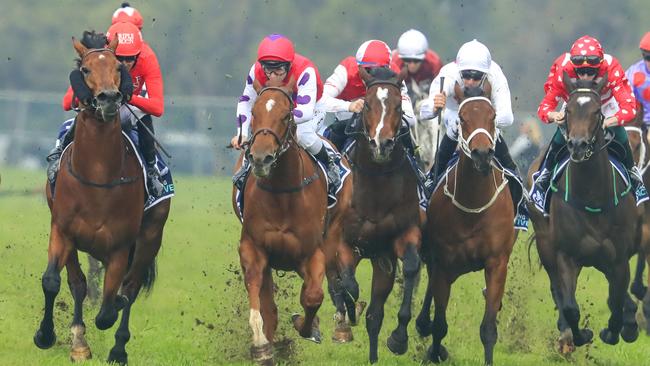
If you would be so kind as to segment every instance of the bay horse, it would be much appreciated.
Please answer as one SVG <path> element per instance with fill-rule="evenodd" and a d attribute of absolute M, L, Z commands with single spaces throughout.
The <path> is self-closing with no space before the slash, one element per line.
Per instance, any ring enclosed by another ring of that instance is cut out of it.
<path fill-rule="evenodd" d="M 638 207 L 642 217 L 641 224 L 641 239 L 634 279 L 630 286 L 630 292 L 643 302 L 643 312 L 646 319 L 646 333 L 650 334 L 650 298 L 647 288 L 643 283 L 643 276 L 646 262 L 650 262 L 650 206 L 646 204 Z M 650 163 L 650 149 L 648 146 L 648 130 L 643 121 L 643 106 L 639 103 L 637 107 L 637 114 L 635 118 L 629 125 L 625 126 L 627 132 L 630 145 L 634 155 L 634 160 L 637 166 L 642 173 L 645 186 L 650 186 L 650 172 L 647 167 Z M 648 282 L 650 282 L 650 272 L 648 275 Z"/>
<path fill-rule="evenodd" d="M 107 361 L 122 364 L 129 362 L 125 347 L 130 337 L 128 326 L 131 307 L 141 288 L 151 289 L 155 278 L 155 257 L 161 245 L 163 230 L 170 207 L 169 199 L 144 213 L 144 189 L 143 171 L 134 152 L 122 135 L 118 111 L 122 96 L 118 89 L 122 66 L 115 56 L 118 36 L 106 47 L 104 35 L 86 31 L 81 42 L 73 37 L 73 45 L 80 58 L 77 62 L 94 97 L 90 105 L 81 104 L 81 109 L 76 118 L 76 130 L 73 142 L 61 157 L 61 166 L 53 195 L 48 183 L 46 187 L 48 204 L 51 212 L 51 229 L 48 252 L 48 264 L 42 278 L 42 287 L 45 298 L 44 316 L 34 337 L 35 344 L 42 349 L 53 347 L 56 339 L 53 320 L 54 302 L 60 288 L 60 272 L 65 265 L 68 275 L 68 282 L 74 301 L 74 314 L 71 327 L 72 341 L 71 360 L 78 361 L 92 357 L 86 340 L 82 305 L 87 293 L 86 278 L 80 267 L 77 250 L 85 251 L 102 262 L 106 268 L 101 307 L 95 319 L 96 326 L 102 330 L 110 328 L 117 320 L 119 310 L 123 311 L 120 324 L 115 334 L 115 345 L 110 351 Z"/>
<path fill-rule="evenodd" d="M 427 353 L 428 359 L 436 363 L 448 359 L 448 352 L 441 343 L 448 330 L 446 314 L 452 284 L 463 274 L 484 269 L 486 286 L 485 296 L 486 300 L 485 312 L 480 328 L 480 338 L 484 347 L 485 365 L 493 364 L 493 350 L 497 340 L 496 318 L 501 305 L 507 274 L 507 266 L 516 238 L 513 222 L 515 214 L 507 179 L 502 170 L 494 163 L 496 136 L 495 111 L 490 99 L 491 89 L 489 82 L 485 82 L 483 87 L 463 88 L 456 82 L 455 93 L 459 102 L 459 129 L 458 136 L 460 151 L 457 165 L 446 173 L 443 181 L 431 197 L 428 209 L 423 255 L 426 259 L 429 281 L 422 309 L 416 321 L 416 328 L 422 337 L 432 334 L 432 344 Z M 430 320 L 431 297 L 435 304 L 434 320 Z"/>
<path fill-rule="evenodd" d="M 607 327 L 600 332 L 602 342 L 613 345 L 619 341 L 619 332 L 625 342 L 634 342 L 638 336 L 638 328 L 635 318 L 636 306 L 627 292 L 629 277 L 629 258 L 637 252 L 640 235 L 640 217 L 636 208 L 633 194 L 626 194 L 624 181 L 614 173 L 609 161 L 604 129 L 600 94 L 609 77 L 605 74 L 599 81 L 571 80 L 568 74 L 564 72 L 563 81 L 569 96 L 566 105 L 566 120 L 564 130 L 570 161 L 559 179 L 560 184 L 551 198 L 551 205 L 548 219 L 529 203 L 529 207 L 535 230 L 535 239 L 540 259 L 549 277 L 552 296 L 558 310 L 557 326 L 560 333 L 558 344 L 559 351 L 564 354 L 572 352 L 575 348 L 591 342 L 594 334 L 589 328 L 579 328 L 580 313 L 575 295 L 579 273 L 584 266 L 593 266 L 605 275 L 609 284 L 608 306 L 611 312 Z M 529 171 L 529 179 L 539 165 L 534 162 Z M 542 155 L 536 161 L 541 161 Z"/>
<path fill-rule="evenodd" d="M 338 248 L 336 273 L 328 272 L 329 291 L 337 309 L 334 341 L 345 342 L 351 340 L 352 336 L 346 316 L 351 324 L 357 324 L 356 304 L 359 294 L 359 288 L 355 276 L 356 267 L 362 258 L 370 258 L 373 269 L 371 299 L 366 315 L 366 326 L 369 339 L 369 359 L 371 363 L 377 362 L 378 337 L 384 317 L 384 304 L 394 285 L 397 257 L 403 261 L 404 285 L 403 299 L 398 314 L 398 325 L 387 341 L 387 346 L 393 353 L 404 354 L 408 347 L 407 326 L 411 317 L 411 299 L 420 263 L 419 254 L 421 239 L 421 218 L 418 199 L 416 174 L 408 161 L 406 149 L 399 139 L 411 137 L 398 135 L 402 121 L 401 88 L 405 75 L 405 69 L 398 75 L 387 69 L 379 68 L 368 71 L 360 65 L 359 73 L 367 88 L 364 107 L 354 133 L 356 140 L 355 145 L 349 153 L 349 160 L 352 167 L 354 187 L 351 206 L 344 218 L 344 241 Z"/>
<path fill-rule="evenodd" d="M 300 300 L 304 310 L 304 316 L 293 316 L 292 320 L 295 328 L 303 338 L 320 343 L 320 333 L 316 314 L 324 298 L 322 286 L 327 266 L 331 266 L 336 255 L 336 249 L 341 238 L 341 226 L 342 214 L 350 199 L 352 186 L 348 179 L 338 194 L 338 203 L 328 211 L 326 177 L 309 154 L 297 143 L 293 108 L 292 89 L 268 83 L 264 88 L 255 80 L 254 87 L 258 94 L 252 109 L 251 126 L 253 133 L 237 163 L 236 170 L 241 164 L 244 157 L 251 163 L 252 174 L 248 175 L 243 191 L 245 208 L 241 217 L 237 207 L 236 196 L 237 189 L 233 189 L 233 205 L 236 215 L 243 221 L 239 246 L 239 254 L 250 305 L 249 323 L 253 333 L 251 352 L 253 359 L 260 364 L 273 364 L 272 344 L 278 321 L 277 308 L 273 300 L 274 286 L 271 270 L 296 271 L 303 280 Z"/>

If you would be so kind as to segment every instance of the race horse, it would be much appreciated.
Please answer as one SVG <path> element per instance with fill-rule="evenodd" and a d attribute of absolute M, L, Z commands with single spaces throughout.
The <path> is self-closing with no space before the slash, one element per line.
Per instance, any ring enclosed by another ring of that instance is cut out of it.
<path fill-rule="evenodd" d="M 630 286 L 630 292 L 643 302 L 643 312 L 646 319 L 646 333 L 650 335 L 650 295 L 647 291 L 647 287 L 643 283 L 643 276 L 646 262 L 650 262 L 650 206 L 646 204 L 638 207 L 642 216 L 642 234 L 634 278 Z M 634 120 L 629 125 L 625 127 L 630 145 L 634 155 L 634 160 L 642 175 L 647 188 L 650 184 L 650 173 L 647 168 L 650 163 L 650 148 L 648 148 L 648 130 L 643 121 L 643 107 L 640 103 L 637 108 L 637 114 Z M 648 280 L 650 283 L 650 272 Z"/>
<path fill-rule="evenodd" d="M 142 287 L 150 290 L 155 278 L 155 258 L 160 247 L 164 228 L 171 202 L 166 200 L 144 213 L 144 184 L 143 171 L 134 152 L 122 135 L 118 110 L 123 97 L 119 91 L 122 64 L 115 58 L 118 36 L 106 47 L 104 35 L 84 31 L 83 43 L 73 37 L 73 45 L 80 58 L 77 62 L 87 85 L 93 93 L 93 98 L 89 105 L 81 104 L 81 109 L 76 118 L 76 132 L 73 142 L 61 157 L 61 167 L 53 193 L 47 184 L 47 198 L 51 213 L 51 229 L 48 252 L 48 266 L 41 280 L 45 299 L 44 316 L 34 337 L 35 344 L 42 349 L 53 347 L 56 339 L 53 320 L 53 307 L 61 282 L 60 272 L 65 265 L 68 275 L 68 282 L 74 301 L 71 360 L 77 361 L 91 358 L 91 351 L 86 341 L 82 307 L 87 291 L 86 278 L 80 267 L 77 250 L 85 251 L 101 261 L 106 268 L 101 307 L 95 319 L 96 326 L 103 331 L 113 326 L 121 309 L 122 318 L 115 335 L 115 345 L 110 351 L 107 361 L 122 364 L 128 363 L 125 346 L 130 337 L 128 325 L 131 307 Z"/>
<path fill-rule="evenodd" d="M 252 109 L 252 136 L 235 168 L 241 166 L 243 157 L 249 161 L 252 172 L 246 179 L 243 189 L 243 212 L 239 211 L 237 200 L 238 188 L 233 189 L 233 207 L 242 224 L 239 254 L 250 305 L 249 323 L 253 333 L 251 352 L 253 359 L 260 364 L 273 364 L 272 344 L 278 321 L 277 308 L 273 300 L 274 288 L 272 269 L 297 272 L 303 280 L 300 301 L 304 309 L 304 317 L 295 315 L 291 318 L 295 328 L 303 338 L 320 343 L 320 333 L 316 314 L 324 298 L 322 286 L 327 264 L 332 265 L 341 236 L 341 221 L 344 208 L 349 205 L 352 186 L 349 180 L 345 180 L 344 186 L 337 195 L 338 201 L 335 206 L 328 210 L 326 177 L 313 158 L 297 143 L 293 107 L 292 90 L 286 87 L 268 84 L 263 87 L 255 80 L 254 87 L 259 94 Z"/>
<path fill-rule="evenodd" d="M 559 332 L 558 349 L 563 354 L 573 352 L 576 347 L 592 342 L 593 333 L 589 328 L 579 328 L 580 312 L 575 296 L 578 277 L 582 267 L 592 266 L 604 274 L 609 284 L 608 305 L 611 313 L 607 327 L 600 332 L 602 342 L 613 345 L 619 341 L 619 333 L 625 342 L 634 342 L 638 336 L 638 328 L 635 317 L 637 307 L 627 292 L 630 277 L 629 258 L 637 252 L 640 236 L 640 216 L 635 205 L 635 200 L 622 178 L 617 175 L 609 160 L 608 147 L 612 140 L 606 139 L 603 124 L 604 117 L 601 111 L 601 91 L 608 78 L 606 73 L 599 81 L 573 80 L 564 72 L 563 79 L 569 97 L 566 106 L 566 122 L 560 127 L 567 141 L 567 148 L 570 159 L 557 180 L 557 185 L 553 185 L 548 218 L 529 203 L 532 221 L 535 229 L 535 239 L 541 262 L 549 276 L 551 293 L 559 314 L 557 324 Z M 541 156 L 530 166 L 529 181 L 537 168 L 543 156 Z"/>
<path fill-rule="evenodd" d="M 416 328 L 422 337 L 432 334 L 432 344 L 427 353 L 428 359 L 436 363 L 448 359 L 448 352 L 441 343 L 448 330 L 446 315 L 452 283 L 464 273 L 484 269 L 486 286 L 485 295 L 486 303 L 485 312 L 480 328 L 480 338 L 484 347 L 485 365 L 493 364 L 493 350 L 497 340 L 496 316 L 500 309 L 506 280 L 508 263 L 516 238 L 513 222 L 515 214 L 507 179 L 504 173 L 494 161 L 496 139 L 495 110 L 490 100 L 491 86 L 487 81 L 483 87 L 461 88 L 459 84 L 455 84 L 455 93 L 459 101 L 459 119 L 458 138 L 460 150 L 457 164 L 446 171 L 442 181 L 432 195 L 427 212 L 427 220 L 423 246 L 423 256 L 426 260 L 429 281 L 422 309 L 416 321 Z M 433 322 L 429 319 L 432 296 L 434 301 L 435 311 Z"/>
<path fill-rule="evenodd" d="M 417 147 L 417 151 L 420 166 L 423 171 L 429 171 L 434 163 L 436 150 L 438 143 L 440 128 L 434 119 L 419 119 L 421 104 L 429 97 L 428 93 L 431 80 L 426 80 L 418 84 L 413 78 L 407 85 L 410 97 L 414 105 L 414 110 L 417 122 L 411 129 Z"/>
<path fill-rule="evenodd" d="M 357 321 L 356 303 L 359 296 L 359 288 L 355 276 L 356 267 L 362 258 L 370 258 L 373 269 L 371 299 L 366 316 L 366 326 L 369 339 L 369 360 L 373 363 L 377 361 L 378 338 L 384 315 L 384 304 L 393 287 L 397 268 L 395 259 L 399 258 L 403 261 L 404 284 L 403 299 L 398 314 L 399 324 L 387 341 L 387 346 L 393 353 L 404 354 L 408 347 L 407 326 L 411 317 L 411 299 L 420 262 L 419 251 L 421 240 L 421 217 L 418 200 L 416 175 L 408 160 L 407 153 L 401 139 L 411 137 L 398 135 L 402 116 L 400 87 L 405 76 L 405 69 L 398 75 L 388 69 L 378 68 L 369 71 L 360 66 L 359 71 L 367 89 L 364 107 L 359 119 L 353 123 L 355 142 L 348 154 L 353 173 L 353 193 L 351 206 L 344 218 L 344 243 L 338 248 L 336 273 L 328 272 L 329 290 L 337 310 L 335 318 L 337 322 L 334 341 L 345 342 L 352 339 L 350 324 L 354 325 Z"/>

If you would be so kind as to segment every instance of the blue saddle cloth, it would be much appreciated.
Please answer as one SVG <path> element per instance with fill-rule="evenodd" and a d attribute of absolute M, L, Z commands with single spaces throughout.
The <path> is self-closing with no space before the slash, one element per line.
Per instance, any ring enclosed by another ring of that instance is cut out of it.
<path fill-rule="evenodd" d="M 562 186 L 559 181 L 562 175 L 568 166 L 570 158 L 566 154 L 552 169 L 553 173 L 549 187 L 545 192 L 539 189 L 537 183 L 540 173 L 546 166 L 546 158 L 541 165 L 541 169 L 532 175 L 533 183 L 529 194 L 536 208 L 546 216 L 550 214 L 550 207 L 552 194 L 559 190 L 558 185 Z M 612 168 L 613 174 L 617 174 L 623 181 L 626 189 L 621 193 L 620 198 L 631 192 L 631 182 L 626 168 L 621 162 L 610 154 L 609 159 Z M 637 205 L 648 199 L 647 193 L 636 197 Z M 585 206 L 585 211 L 596 212 L 601 212 L 602 208 L 590 208 Z M 569 192 L 564 189 L 565 201 L 570 202 Z M 616 205 L 617 197 L 611 204 Z"/>
<path fill-rule="evenodd" d="M 149 192 L 146 182 L 147 176 L 145 168 L 143 155 L 139 147 L 139 143 L 138 134 L 136 129 L 132 129 L 128 132 L 122 131 L 122 134 L 131 146 L 133 150 L 138 152 L 137 157 L 142 170 L 145 192 L 145 196 L 144 209 L 145 211 L 156 205 L 165 199 L 169 199 L 175 195 L 175 189 L 171 172 L 169 167 L 157 150 L 156 153 L 156 165 L 161 174 L 161 178 L 164 188 L 163 192 L 160 196 L 156 196 Z M 58 137 L 60 140 L 74 122 L 74 118 L 64 122 L 60 129 Z M 74 144 L 72 143 L 65 148 L 69 148 Z M 54 194 L 54 184 L 51 188 Z"/>
<path fill-rule="evenodd" d="M 336 196 L 339 193 L 343 186 L 345 181 L 352 171 L 342 163 L 341 159 L 336 160 L 339 168 L 340 176 L 340 184 L 337 186 L 332 194 L 330 189 L 331 182 L 327 178 L 327 167 L 307 151 L 307 153 L 311 158 L 320 168 L 326 181 L 326 187 L 328 202 L 328 210 L 335 206 L 338 200 Z M 243 223 L 244 199 L 243 191 L 245 190 L 245 183 L 242 190 L 236 188 L 235 196 L 235 200 L 239 214 L 240 219 Z M 244 182 L 248 181 L 247 180 L 249 172 L 250 174 L 251 164 L 245 164 L 245 161 L 242 161 L 242 165 L 246 167 Z M 335 151 L 325 140 L 324 145 L 330 152 Z M 246 159 L 245 155 L 243 159 Z"/>
<path fill-rule="evenodd" d="M 515 229 L 527 231 L 529 218 L 529 213 L 527 207 L 528 196 L 527 191 L 522 180 L 516 172 L 504 167 L 499 160 L 495 156 L 494 160 L 497 166 L 497 168 L 503 170 L 508 181 L 508 185 L 514 205 L 515 211 L 514 225 Z M 446 169 L 442 176 L 446 176 L 458 163 L 460 151 L 456 150 L 449 162 Z M 439 189 L 446 180 L 443 178 L 439 178 L 433 192 Z"/>

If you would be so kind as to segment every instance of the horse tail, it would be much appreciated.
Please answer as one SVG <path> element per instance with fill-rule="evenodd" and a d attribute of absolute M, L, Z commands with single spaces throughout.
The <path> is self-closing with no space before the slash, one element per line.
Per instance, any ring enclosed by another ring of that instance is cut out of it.
<path fill-rule="evenodd" d="M 157 276 L 157 270 L 156 259 L 155 257 L 146 269 L 145 269 L 142 280 L 142 288 L 144 291 L 145 296 L 150 294 Z M 128 265 L 127 269 L 131 267 L 134 258 L 135 250 L 135 246 L 133 246 L 129 252 Z"/>
<path fill-rule="evenodd" d="M 531 248 L 536 239 L 536 233 L 534 232 L 533 234 L 529 236 L 527 243 L 527 255 L 529 267 L 532 267 L 531 258 L 531 253 L 530 255 L 531 249 Z M 539 268 L 541 269 L 542 266 L 541 259 L 539 261 Z"/>

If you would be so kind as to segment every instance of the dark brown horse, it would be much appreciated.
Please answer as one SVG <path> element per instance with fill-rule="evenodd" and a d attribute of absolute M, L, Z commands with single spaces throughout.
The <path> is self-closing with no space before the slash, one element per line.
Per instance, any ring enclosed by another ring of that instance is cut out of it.
<path fill-rule="evenodd" d="M 273 363 L 272 344 L 278 320 L 277 310 L 273 297 L 272 269 L 296 271 L 304 281 L 300 299 L 306 315 L 293 318 L 294 326 L 302 337 L 321 343 L 316 314 L 324 298 L 322 285 L 328 263 L 332 265 L 341 236 L 342 213 L 349 204 L 352 186 L 348 179 L 338 196 L 338 203 L 328 212 L 325 176 L 307 152 L 297 144 L 295 135 L 296 127 L 293 116 L 292 90 L 282 87 L 269 86 L 262 88 L 256 81 L 255 88 L 259 93 L 252 110 L 252 137 L 237 165 L 241 165 L 244 155 L 251 165 L 252 173 L 247 177 L 244 189 L 243 223 L 239 248 L 239 253 L 250 304 L 249 324 L 253 332 L 253 342 L 251 352 L 255 361 L 264 364 Z M 240 212 L 236 206 L 234 190 L 233 203 L 237 216 Z"/>
<path fill-rule="evenodd" d="M 632 194 L 622 194 L 625 190 L 624 182 L 618 176 L 612 177 L 613 172 L 608 158 L 607 145 L 603 131 L 600 93 L 607 80 L 607 74 L 599 81 L 572 81 L 565 72 L 563 80 L 569 94 L 566 110 L 566 132 L 567 146 L 571 160 L 559 179 L 560 183 L 551 199 L 550 216 L 546 218 L 530 204 L 530 210 L 536 234 L 535 238 L 540 259 L 549 276 L 552 295 L 559 314 L 557 325 L 560 331 L 559 350 L 563 353 L 572 352 L 575 347 L 591 342 L 594 333 L 588 328 L 579 329 L 580 313 L 575 295 L 579 273 L 584 266 L 593 266 L 605 275 L 609 283 L 608 304 L 611 314 L 607 327 L 600 332 L 600 338 L 607 344 L 617 344 L 620 334 L 626 342 L 635 341 L 639 333 L 635 318 L 636 307 L 626 290 L 629 282 L 629 259 L 637 250 L 640 237 L 639 215 Z M 529 172 L 529 178 L 538 164 L 533 163 Z"/>
<path fill-rule="evenodd" d="M 411 316 L 411 300 L 416 276 L 420 262 L 418 253 L 421 240 L 421 220 L 418 200 L 416 175 L 407 161 L 406 151 L 398 136 L 402 117 L 400 88 L 404 77 L 404 72 L 399 75 L 385 69 L 376 69 L 370 74 L 361 66 L 359 71 L 367 89 L 364 108 L 356 135 L 356 145 L 350 153 L 349 159 L 353 169 L 354 184 L 352 205 L 345 218 L 344 235 L 345 244 L 340 246 L 338 252 L 338 274 L 328 273 L 329 289 L 337 309 L 337 329 L 335 333 L 335 341 L 343 342 L 351 339 L 351 331 L 346 321 L 346 313 L 352 324 L 357 323 L 355 305 L 360 292 L 354 274 L 357 265 L 362 258 L 371 258 L 373 270 L 371 300 L 366 316 L 366 325 L 370 343 L 369 356 L 370 362 L 377 362 L 378 337 L 384 315 L 384 305 L 394 283 L 397 257 L 402 260 L 404 276 L 404 296 L 398 315 L 399 325 L 393 332 L 387 342 L 389 349 L 396 354 L 404 354 L 408 346 L 407 326 Z"/>
<path fill-rule="evenodd" d="M 443 183 L 432 195 L 427 213 L 426 231 L 423 252 L 427 262 L 429 281 L 422 310 L 415 325 L 422 336 L 433 335 L 432 344 L 428 351 L 428 358 L 435 363 L 446 360 L 449 354 L 441 343 L 448 330 L 446 314 L 452 284 L 461 275 L 472 271 L 485 270 L 486 291 L 486 309 L 480 328 L 480 337 L 484 347 L 485 363 L 489 366 L 493 361 L 493 351 L 497 338 L 496 316 L 500 308 L 506 280 L 508 262 L 516 237 L 513 223 L 515 214 L 506 177 L 493 161 L 496 138 L 495 111 L 489 98 L 491 93 L 490 83 L 485 82 L 484 90 L 478 87 L 462 90 L 459 84 L 455 84 L 455 93 L 459 101 L 459 142 L 461 151 L 457 165 L 445 175 Z M 432 296 L 435 304 L 434 321 L 430 321 L 430 309 Z"/>
<path fill-rule="evenodd" d="M 634 278 L 630 286 L 630 290 L 637 298 L 643 302 L 643 310 L 646 320 L 650 319 L 650 295 L 647 290 L 647 288 L 643 283 L 643 274 L 646 262 L 650 263 L 650 205 L 645 204 L 638 207 L 639 211 L 642 216 L 641 226 L 642 234 L 636 269 Z M 643 121 L 643 106 L 639 104 L 635 120 L 627 126 L 625 128 L 628 134 L 628 139 L 634 154 L 634 160 L 643 175 L 644 183 L 646 187 L 650 186 L 650 170 L 647 168 L 650 163 L 650 149 L 648 137 L 648 130 Z M 646 332 L 650 335 L 650 321 L 646 321 Z M 650 271 L 647 278 L 650 283 Z"/>
<path fill-rule="evenodd" d="M 106 268 L 101 308 L 95 320 L 98 329 L 108 329 L 116 322 L 119 310 L 123 310 L 122 319 L 115 336 L 116 341 L 108 357 L 109 362 L 128 363 L 125 345 L 130 337 L 128 325 L 131 306 L 143 285 L 148 289 L 152 286 L 155 275 L 155 257 L 161 244 L 163 228 L 170 208 L 169 199 L 143 214 L 144 202 L 143 173 L 136 156 L 122 136 L 118 111 L 122 96 L 118 90 L 121 66 L 114 54 L 118 37 L 105 48 L 93 48 L 73 39 L 74 48 L 80 56 L 79 65 L 87 84 L 94 96 L 91 105 L 81 105 L 81 110 L 77 116 L 74 142 L 63 155 L 53 198 L 48 185 L 46 191 L 52 216 L 47 268 L 42 278 L 42 286 L 45 297 L 45 314 L 33 341 L 42 349 L 52 347 L 56 339 L 53 320 L 53 305 L 60 288 L 60 272 L 65 265 L 68 273 L 68 283 L 74 299 L 74 315 L 71 328 L 73 333 L 71 359 L 82 360 L 92 356 L 84 336 L 85 330 L 81 307 L 87 291 L 86 278 L 80 268 L 77 250 L 87 252 L 102 262 Z M 96 41 L 104 36 L 86 32 L 83 39 Z"/>

